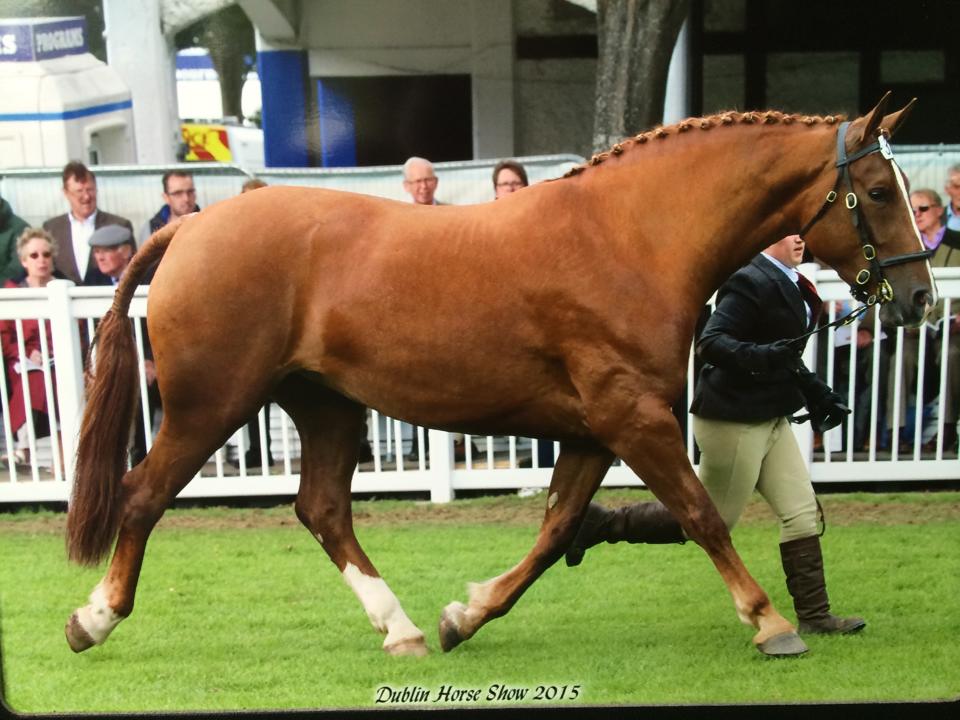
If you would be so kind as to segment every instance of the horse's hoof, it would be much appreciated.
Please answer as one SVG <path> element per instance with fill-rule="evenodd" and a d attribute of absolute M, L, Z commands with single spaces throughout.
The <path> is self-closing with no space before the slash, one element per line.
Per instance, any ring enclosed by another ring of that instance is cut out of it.
<path fill-rule="evenodd" d="M 441 647 L 444 652 L 448 652 L 454 648 L 466 639 L 461 633 L 460 629 L 460 625 L 467 607 L 458 601 L 450 604 L 443 610 L 439 625 L 439 634 Z"/>
<path fill-rule="evenodd" d="M 762 653 L 768 656 L 775 657 L 785 657 L 802 655 L 808 651 L 808 648 L 796 632 L 792 631 L 788 631 L 773 636 L 755 646 Z"/>
<path fill-rule="evenodd" d="M 71 649 L 76 653 L 78 653 L 90 648 L 96 644 L 94 640 L 80 624 L 76 610 L 71 616 L 65 626 L 65 633 L 67 641 Z"/>
<path fill-rule="evenodd" d="M 422 657 L 428 655 L 428 650 L 424 638 L 421 636 L 417 638 L 409 638 L 383 647 L 384 651 L 393 656 L 407 656 Z"/>

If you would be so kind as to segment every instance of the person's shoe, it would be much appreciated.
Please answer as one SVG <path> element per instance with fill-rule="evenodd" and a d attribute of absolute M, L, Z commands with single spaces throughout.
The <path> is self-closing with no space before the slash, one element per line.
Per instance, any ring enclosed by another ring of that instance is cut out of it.
<path fill-rule="evenodd" d="M 662 503 L 655 501 L 635 504 L 609 510 L 596 503 L 590 503 L 576 536 L 565 553 L 565 562 L 569 568 L 580 564 L 587 549 L 605 541 L 611 543 L 622 541 L 633 543 L 664 544 L 686 542 L 686 538 L 680 525 Z"/>
<path fill-rule="evenodd" d="M 855 616 L 845 618 L 831 614 L 825 583 L 822 554 L 819 537 L 811 536 L 780 544 L 781 557 L 788 590 L 793 599 L 798 621 L 798 632 L 802 634 L 851 634 L 861 630 L 867 625 L 863 618 Z"/>

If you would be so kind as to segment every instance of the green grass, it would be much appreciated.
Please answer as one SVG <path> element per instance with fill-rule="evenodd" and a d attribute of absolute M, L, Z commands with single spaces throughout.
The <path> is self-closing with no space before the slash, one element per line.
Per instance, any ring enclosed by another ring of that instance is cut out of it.
<path fill-rule="evenodd" d="M 440 652 L 435 628 L 441 608 L 452 600 L 466 600 L 465 583 L 496 576 L 516 563 L 533 543 L 536 522 L 489 519 L 524 502 L 539 509 L 544 499 L 500 498 L 456 501 L 467 519 L 412 522 L 395 517 L 432 511 L 408 501 L 359 504 L 358 537 L 412 618 L 426 633 L 431 655 L 422 659 L 386 657 L 360 605 L 315 541 L 296 523 L 289 508 L 256 512 L 220 509 L 171 511 L 168 516 L 196 520 L 196 526 L 162 523 L 150 539 L 135 610 L 103 646 L 75 656 L 67 646 L 61 629 L 70 612 L 82 602 L 103 573 L 66 565 L 57 516 L 28 513 L 0 516 L 0 622 L 8 704 L 22 713 L 273 708 L 373 708 L 381 686 L 425 688 L 433 699 L 442 685 L 481 691 L 473 707 L 491 707 L 485 697 L 493 683 L 536 691 L 537 685 L 578 687 L 578 698 L 552 704 L 625 705 L 935 700 L 958 696 L 960 685 L 960 536 L 955 519 L 943 519 L 942 504 L 960 505 L 959 493 L 830 496 L 827 507 L 902 504 L 914 508 L 902 522 L 860 521 L 841 512 L 823 540 L 831 598 L 836 612 L 864 615 L 869 627 L 856 637 L 807 637 L 811 652 L 795 660 L 769 660 L 751 646 L 752 630 L 738 623 L 728 594 L 708 559 L 696 546 L 601 546 L 591 551 L 581 568 L 552 567 L 511 610 L 448 655 Z M 780 571 L 776 529 L 768 517 L 743 522 L 733 537 L 748 566 L 784 615 L 794 617 Z M 247 528 L 234 520 L 243 514 L 254 519 Z M 611 493 L 604 501 L 614 505 L 622 496 Z M 276 517 L 290 517 L 289 525 L 278 526 Z"/>

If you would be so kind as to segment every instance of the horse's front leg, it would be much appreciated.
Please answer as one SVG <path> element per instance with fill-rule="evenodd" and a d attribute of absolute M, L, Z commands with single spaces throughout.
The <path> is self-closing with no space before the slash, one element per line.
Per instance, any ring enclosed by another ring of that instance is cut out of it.
<path fill-rule="evenodd" d="M 448 651 L 471 637 L 488 621 L 506 614 L 527 588 L 562 555 L 573 538 L 585 511 L 587 504 L 600 484 L 613 459 L 613 455 L 605 449 L 592 443 L 577 444 L 563 443 L 554 469 L 548 494 L 546 511 L 534 546 L 522 561 L 506 573 L 482 583 L 470 583 L 468 587 L 469 603 L 452 602 L 443 610 L 439 625 L 440 642 L 444 651 Z"/>
<path fill-rule="evenodd" d="M 777 612 L 764 591 L 748 572 L 732 543 L 729 532 L 718 511 L 690 465 L 676 420 L 666 403 L 653 398 L 639 400 L 635 409 L 636 421 L 621 424 L 609 439 L 609 447 L 626 462 L 680 523 L 686 535 L 705 550 L 720 573 L 732 596 L 739 620 L 758 629 L 752 641 L 763 654 L 779 656 L 800 654 L 808 650 L 791 624 Z"/>

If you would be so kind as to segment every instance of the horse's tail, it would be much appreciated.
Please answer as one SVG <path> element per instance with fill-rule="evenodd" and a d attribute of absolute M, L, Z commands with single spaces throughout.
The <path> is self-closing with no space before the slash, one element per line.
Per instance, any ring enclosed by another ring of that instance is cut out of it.
<path fill-rule="evenodd" d="M 147 270 L 163 256 L 180 223 L 176 220 L 156 232 L 133 257 L 117 288 L 112 306 L 100 322 L 88 353 L 86 404 L 81 424 L 71 497 L 67 520 L 67 547 L 69 560 L 84 565 L 96 565 L 107 555 L 118 532 L 120 482 L 126 470 L 129 439 L 138 401 L 138 361 L 132 324 L 128 317 L 129 306 L 139 281 Z M 94 346 L 99 346 L 94 373 L 88 365 Z"/>

